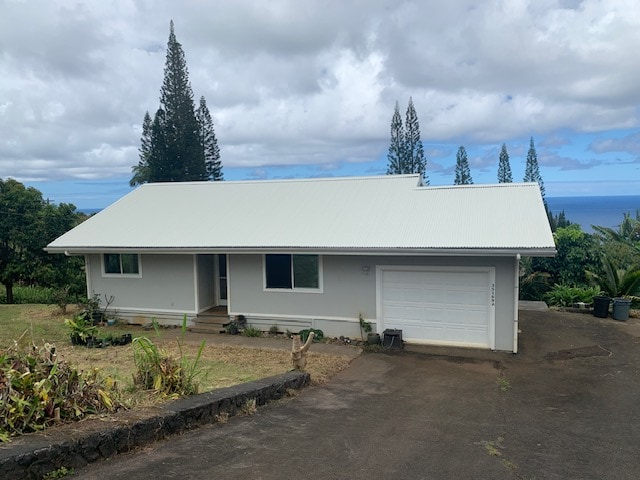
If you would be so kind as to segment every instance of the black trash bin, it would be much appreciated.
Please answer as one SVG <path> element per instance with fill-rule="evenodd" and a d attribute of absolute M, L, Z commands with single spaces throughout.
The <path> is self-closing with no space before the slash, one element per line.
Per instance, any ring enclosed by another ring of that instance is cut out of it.
<path fill-rule="evenodd" d="M 597 296 L 593 298 L 593 315 L 600 318 L 607 318 L 609 311 L 609 306 L 611 302 L 611 298 L 603 296 Z"/>
<path fill-rule="evenodd" d="M 629 319 L 629 314 L 630 310 L 631 300 L 626 299 L 622 298 L 614 298 L 613 301 L 612 317 L 616 320 L 625 321 Z"/>
<path fill-rule="evenodd" d="M 387 329 L 383 331 L 383 348 L 389 350 L 401 350 L 403 347 L 402 330 L 398 329 Z"/>

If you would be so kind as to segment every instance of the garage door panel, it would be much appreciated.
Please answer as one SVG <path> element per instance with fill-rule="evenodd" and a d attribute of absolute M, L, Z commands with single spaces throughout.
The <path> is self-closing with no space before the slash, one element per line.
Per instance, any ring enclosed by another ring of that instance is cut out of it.
<path fill-rule="evenodd" d="M 436 343 L 467 344 L 490 346 L 489 326 L 493 323 L 493 311 L 490 305 L 491 273 L 485 269 L 475 271 L 438 269 L 395 270 L 391 268 L 382 271 L 381 305 L 385 328 L 395 328 L 403 330 L 404 338 Z"/>

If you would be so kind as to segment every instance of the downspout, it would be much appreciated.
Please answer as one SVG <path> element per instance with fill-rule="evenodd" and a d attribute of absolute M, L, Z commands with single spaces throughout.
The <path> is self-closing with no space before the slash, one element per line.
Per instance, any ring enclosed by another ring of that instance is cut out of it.
<path fill-rule="evenodd" d="M 521 256 L 520 254 L 517 254 L 515 259 L 514 286 L 514 313 L 513 336 L 513 352 L 514 354 L 518 352 L 518 335 L 519 319 L 518 315 L 519 299 L 519 267 Z"/>

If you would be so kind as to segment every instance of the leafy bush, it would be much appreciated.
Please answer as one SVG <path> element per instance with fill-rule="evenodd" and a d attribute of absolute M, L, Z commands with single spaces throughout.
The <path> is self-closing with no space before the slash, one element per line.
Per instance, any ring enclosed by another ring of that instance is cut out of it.
<path fill-rule="evenodd" d="M 300 331 L 299 334 L 303 343 L 306 342 L 310 332 L 313 331 L 314 335 L 313 342 L 319 342 L 323 340 L 324 339 L 324 335 L 323 330 L 310 328 L 311 329 L 305 329 Z"/>
<path fill-rule="evenodd" d="M 56 357 L 54 346 L 47 344 L 39 348 L 33 345 L 28 349 L 20 349 L 15 342 L 13 347 L 0 354 L 0 441 L 8 441 L 9 437 L 42 429 L 58 420 L 78 420 L 89 414 L 114 411 L 121 407 L 119 400 L 119 394 L 112 377 L 100 378 L 97 370 L 85 373 L 81 373 Z"/>
<path fill-rule="evenodd" d="M 576 287 L 559 284 L 555 284 L 553 288 L 544 296 L 550 305 L 564 307 L 569 307 L 578 302 L 591 303 L 594 296 L 601 295 L 601 290 L 597 287 Z"/>
<path fill-rule="evenodd" d="M 258 328 L 257 328 L 250 325 L 244 329 L 243 334 L 248 337 L 261 337 L 262 335 L 262 331 Z"/>

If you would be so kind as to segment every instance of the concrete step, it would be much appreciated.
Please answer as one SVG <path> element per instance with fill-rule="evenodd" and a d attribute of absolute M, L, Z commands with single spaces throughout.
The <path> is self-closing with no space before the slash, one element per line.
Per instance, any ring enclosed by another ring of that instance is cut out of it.
<path fill-rule="evenodd" d="M 220 324 L 215 324 L 197 323 L 187 329 L 191 332 L 198 333 L 208 333 L 213 334 L 224 333 L 225 331 L 224 327 Z"/>

